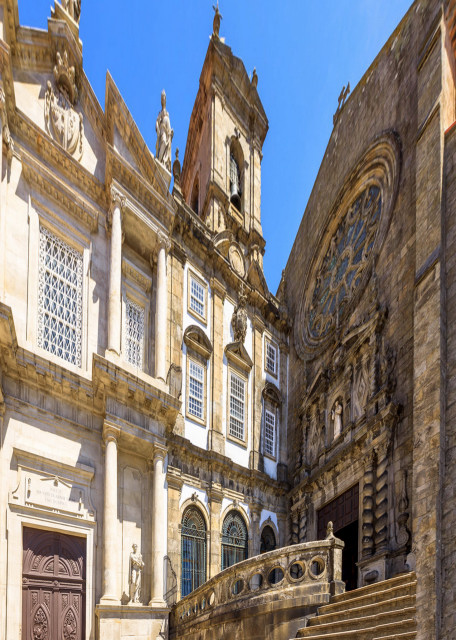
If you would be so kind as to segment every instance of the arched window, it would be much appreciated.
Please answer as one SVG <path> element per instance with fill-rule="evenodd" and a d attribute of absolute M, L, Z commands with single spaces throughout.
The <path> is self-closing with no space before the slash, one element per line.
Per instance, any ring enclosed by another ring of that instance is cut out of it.
<path fill-rule="evenodd" d="M 242 177 L 241 175 L 239 158 L 242 153 L 238 148 L 235 141 L 232 142 L 230 150 L 230 201 L 240 213 L 242 208 L 241 198 L 242 194 Z"/>
<path fill-rule="evenodd" d="M 199 510 L 193 507 L 189 507 L 184 513 L 182 520 L 181 535 L 181 598 L 187 595 L 206 581 L 206 528 L 204 520 Z"/>
<path fill-rule="evenodd" d="M 247 528 L 243 518 L 237 511 L 231 511 L 225 518 L 222 529 L 222 570 L 230 566 L 247 558 L 248 554 L 248 543 Z"/>
<path fill-rule="evenodd" d="M 264 553 L 276 549 L 277 544 L 276 543 L 276 539 L 275 534 L 272 528 L 267 524 L 263 529 L 261 536 L 260 549 L 260 553 Z"/>

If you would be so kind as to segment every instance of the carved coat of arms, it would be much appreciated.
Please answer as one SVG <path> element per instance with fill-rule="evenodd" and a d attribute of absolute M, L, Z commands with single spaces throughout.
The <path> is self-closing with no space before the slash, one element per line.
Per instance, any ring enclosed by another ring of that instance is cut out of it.
<path fill-rule="evenodd" d="M 73 66 L 69 66 L 67 52 L 65 51 L 63 57 L 57 52 L 57 62 L 54 68 L 54 74 L 56 89 L 54 90 L 51 82 L 47 81 L 47 89 L 45 97 L 45 123 L 47 132 L 68 152 L 80 160 L 83 153 L 83 116 L 73 108 L 78 94 L 75 82 L 75 71 Z"/>

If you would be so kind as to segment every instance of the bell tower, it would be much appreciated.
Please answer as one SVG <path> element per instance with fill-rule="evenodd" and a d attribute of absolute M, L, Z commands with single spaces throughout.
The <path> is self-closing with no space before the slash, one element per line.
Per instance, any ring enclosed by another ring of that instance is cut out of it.
<path fill-rule="evenodd" d="M 268 129 L 268 121 L 257 91 L 258 77 L 256 71 L 249 77 L 242 61 L 235 56 L 219 35 L 221 16 L 217 4 L 213 24 L 213 30 L 200 78 L 198 91 L 191 116 L 181 178 L 181 188 L 186 202 L 217 236 L 235 239 L 243 248 L 246 255 L 255 253 L 255 260 L 261 264 L 265 244 L 262 233 L 261 220 L 261 170 L 262 148 Z"/>

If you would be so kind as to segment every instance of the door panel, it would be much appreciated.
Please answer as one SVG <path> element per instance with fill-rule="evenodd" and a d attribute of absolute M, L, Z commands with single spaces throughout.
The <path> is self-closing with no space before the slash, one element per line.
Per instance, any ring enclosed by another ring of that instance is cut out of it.
<path fill-rule="evenodd" d="M 23 631 L 22 636 L 23 640 L 84 640 L 85 606 L 85 539 L 58 533 L 28 528 L 24 528 L 23 537 Z"/>

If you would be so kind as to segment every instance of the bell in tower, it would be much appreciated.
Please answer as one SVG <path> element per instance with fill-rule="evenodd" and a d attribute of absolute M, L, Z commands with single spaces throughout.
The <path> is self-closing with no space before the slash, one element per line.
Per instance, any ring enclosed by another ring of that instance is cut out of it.
<path fill-rule="evenodd" d="M 240 213 L 241 209 L 241 185 L 240 172 L 238 164 L 235 156 L 231 152 L 230 159 L 230 201 L 236 208 Z"/>

